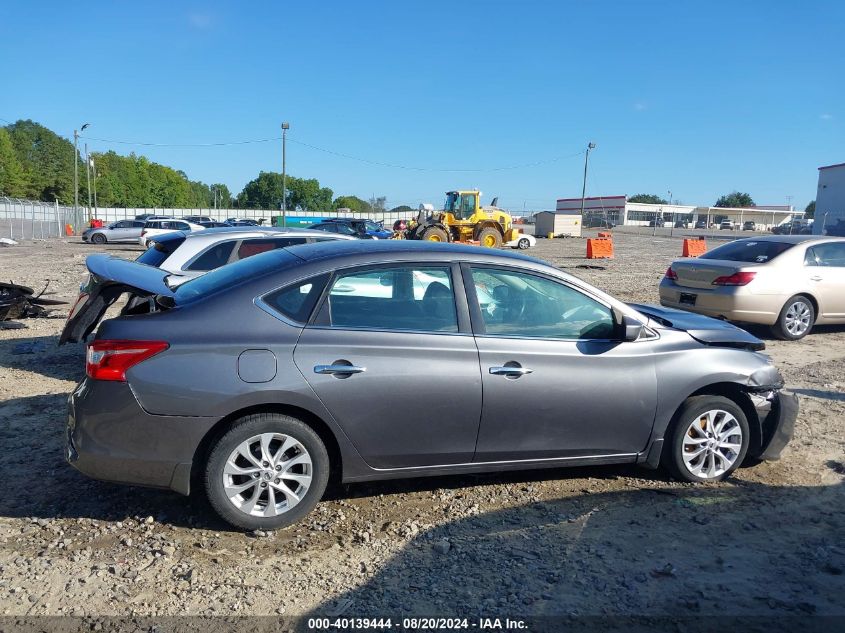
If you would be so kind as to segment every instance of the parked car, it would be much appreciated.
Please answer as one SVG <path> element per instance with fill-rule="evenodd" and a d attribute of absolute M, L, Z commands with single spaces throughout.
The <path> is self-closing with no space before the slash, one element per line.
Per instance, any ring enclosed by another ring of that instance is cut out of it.
<path fill-rule="evenodd" d="M 83 341 L 121 293 L 130 295 L 129 308 L 102 323 L 87 347 L 86 377 L 70 396 L 66 451 L 68 462 L 87 475 L 109 481 L 168 488 L 187 495 L 198 484 L 221 517 L 242 529 L 275 529 L 299 520 L 319 502 L 330 476 L 344 482 L 490 471 L 616 463 L 663 464 L 680 480 L 698 482 L 723 480 L 746 459 L 776 459 L 792 434 L 798 399 L 780 391 L 784 382 L 755 337 L 725 322 L 665 308 L 626 304 L 544 262 L 505 251 L 422 241 L 379 240 L 370 244 L 345 240 L 278 249 L 226 265 L 171 290 L 165 282 L 166 271 L 105 255 L 91 255 L 86 263 L 90 273 L 59 341 Z"/>
<path fill-rule="evenodd" d="M 721 221 L 719 227 L 720 230 L 733 230 L 735 227 L 733 221 L 732 221 L 728 219 Z"/>
<path fill-rule="evenodd" d="M 695 224 L 695 229 L 705 229 L 709 228 L 706 220 L 698 220 Z"/>
<path fill-rule="evenodd" d="M 313 230 L 350 236 L 360 239 L 380 239 L 377 237 L 366 233 L 357 228 L 345 223 L 333 222 L 319 222 L 308 227 L 309 230 Z"/>
<path fill-rule="evenodd" d="M 141 214 L 135 216 L 135 220 L 143 221 L 147 221 L 157 219 L 173 219 L 169 216 L 150 214 Z"/>
<path fill-rule="evenodd" d="M 690 222 L 687 220 L 676 220 L 674 224 L 674 228 L 678 228 L 687 229 L 689 228 Z"/>
<path fill-rule="evenodd" d="M 145 223 L 144 221 L 134 220 L 120 220 L 103 227 L 97 228 L 89 228 L 84 231 L 81 236 L 84 242 L 90 242 L 96 244 L 102 244 L 110 242 L 136 242 L 140 236 Z"/>
<path fill-rule="evenodd" d="M 504 243 L 503 246 L 523 250 L 536 246 L 536 239 L 533 235 L 525 233 L 520 233 L 516 239 Z"/>
<path fill-rule="evenodd" d="M 845 323 L 845 238 L 832 238 L 784 235 L 742 239 L 719 246 L 696 259 L 680 259 L 673 262 L 660 284 L 661 304 L 724 319 L 769 325 L 776 336 L 786 340 L 797 340 L 809 333 L 815 324 Z"/>
<path fill-rule="evenodd" d="M 201 225 L 181 220 L 171 218 L 169 219 L 162 219 L 150 220 L 146 222 L 138 239 L 139 244 L 147 248 L 152 237 L 174 231 L 195 231 L 206 230 Z"/>
<path fill-rule="evenodd" d="M 151 239 L 151 247 L 135 260 L 143 264 L 155 266 L 172 274 L 167 278 L 168 286 L 175 287 L 218 267 L 271 250 L 296 245 L 331 240 L 355 240 L 355 237 L 294 228 L 288 229 L 265 227 L 227 227 L 192 233 L 181 231 L 170 232 Z"/>
<path fill-rule="evenodd" d="M 771 232 L 777 235 L 791 235 L 812 234 L 812 226 L 813 220 L 797 219 L 792 220 L 776 226 L 772 227 Z"/>
<path fill-rule="evenodd" d="M 652 219 L 649 223 L 648 227 L 664 227 L 665 225 L 665 220 L 662 218 L 658 217 L 654 219 Z"/>
<path fill-rule="evenodd" d="M 232 226 L 260 226 L 264 223 L 264 218 L 258 219 L 259 220 L 244 218 L 227 218 L 226 223 Z"/>
<path fill-rule="evenodd" d="M 206 228 L 228 228 L 233 226 L 227 222 L 211 221 L 202 221 L 197 223 Z"/>
<path fill-rule="evenodd" d="M 754 221 L 745 221 L 742 226 L 742 230 L 747 231 L 755 231 L 757 227 L 756 226 L 756 222 Z"/>
<path fill-rule="evenodd" d="M 198 224 L 214 222 L 214 221 L 211 217 L 207 216 L 195 215 L 190 216 L 185 216 L 180 219 L 184 220 Z"/>
<path fill-rule="evenodd" d="M 376 239 L 388 239 L 392 237 L 393 233 L 391 230 L 385 229 L 383 225 L 372 220 L 360 218 L 332 218 L 321 221 L 321 224 L 336 223 L 347 225 L 359 233 L 364 233 Z"/>

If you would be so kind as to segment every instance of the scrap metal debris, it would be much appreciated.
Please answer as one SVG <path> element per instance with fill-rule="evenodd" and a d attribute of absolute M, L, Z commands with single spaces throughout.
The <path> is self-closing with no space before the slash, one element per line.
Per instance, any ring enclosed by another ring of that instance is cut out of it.
<path fill-rule="evenodd" d="M 0 283 L 0 324 L 13 319 L 28 318 L 40 318 L 49 317 L 53 309 L 47 306 L 63 305 L 68 302 L 45 298 L 44 295 L 50 282 L 47 282 L 44 287 L 38 294 L 31 288 L 11 283 Z M 4 329 L 8 326 L 3 325 Z"/>

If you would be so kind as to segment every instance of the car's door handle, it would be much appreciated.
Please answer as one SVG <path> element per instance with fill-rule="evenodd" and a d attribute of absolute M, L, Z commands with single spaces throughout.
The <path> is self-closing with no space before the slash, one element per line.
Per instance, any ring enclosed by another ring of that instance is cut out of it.
<path fill-rule="evenodd" d="M 336 364 L 334 365 L 318 365 L 314 366 L 314 373 L 319 374 L 328 374 L 332 375 L 339 374 L 353 374 L 365 372 L 367 368 L 352 365 L 340 364 Z"/>
<path fill-rule="evenodd" d="M 489 368 L 489 373 L 493 375 L 502 375 L 508 377 L 517 377 L 528 374 L 533 373 L 533 370 L 528 368 L 516 366 L 495 366 Z"/>
<path fill-rule="evenodd" d="M 810 280 L 815 281 L 822 281 L 823 279 L 823 277 L 816 275 L 817 276 L 812 276 L 811 275 Z"/>

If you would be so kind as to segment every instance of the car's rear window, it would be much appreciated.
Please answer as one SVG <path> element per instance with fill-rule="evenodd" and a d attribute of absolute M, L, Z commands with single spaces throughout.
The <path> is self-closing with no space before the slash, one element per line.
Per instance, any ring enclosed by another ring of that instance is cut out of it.
<path fill-rule="evenodd" d="M 160 241 L 154 241 L 152 246 L 148 249 L 136 259 L 136 262 L 156 267 L 159 267 L 185 240 L 184 236 L 179 235 L 175 237 L 168 236 L 168 239 L 163 239 Z"/>
<path fill-rule="evenodd" d="M 186 304 L 210 295 L 236 287 L 241 284 L 269 273 L 283 270 L 300 264 L 303 260 L 289 253 L 283 249 L 277 249 L 226 265 L 211 271 L 200 277 L 189 281 L 178 287 L 174 295 L 177 304 Z"/>
<path fill-rule="evenodd" d="M 725 244 L 703 254 L 699 259 L 713 259 L 754 263 L 764 263 L 770 261 L 779 255 L 793 247 L 793 243 L 764 240 L 755 240 L 739 240 Z"/>

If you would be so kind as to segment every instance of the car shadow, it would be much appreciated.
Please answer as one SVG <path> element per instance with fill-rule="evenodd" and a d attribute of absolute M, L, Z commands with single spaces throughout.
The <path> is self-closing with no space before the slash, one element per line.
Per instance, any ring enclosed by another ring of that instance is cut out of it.
<path fill-rule="evenodd" d="M 36 336 L 0 340 L 0 366 L 12 369 L 25 371 L 60 380 L 80 381 L 85 371 L 85 353 L 83 344 L 69 344 L 58 347 L 58 336 Z M 20 321 L 25 323 L 30 319 L 24 319 Z"/>
<path fill-rule="evenodd" d="M 845 392 L 837 391 L 823 390 L 804 388 L 793 388 L 792 391 L 798 394 L 811 397 L 836 401 L 845 402 Z"/>
<path fill-rule="evenodd" d="M 408 616 L 467 617 L 472 624 L 480 617 L 532 617 L 528 630 L 605 630 L 621 617 L 654 618 L 643 630 L 749 630 L 738 621 L 715 621 L 712 616 L 753 616 L 750 621 L 766 630 L 779 630 L 786 620 L 806 631 L 807 615 L 845 615 L 845 547 L 845 486 L 840 482 L 829 486 L 775 486 L 735 480 L 716 485 L 678 486 L 582 494 L 461 516 L 414 535 L 359 586 L 324 602 L 303 618 L 391 616 L 395 621 Z M 402 525 L 377 531 L 375 538 L 388 543 L 405 533 Z M 826 466 L 838 474 L 845 472 L 841 461 Z"/>

